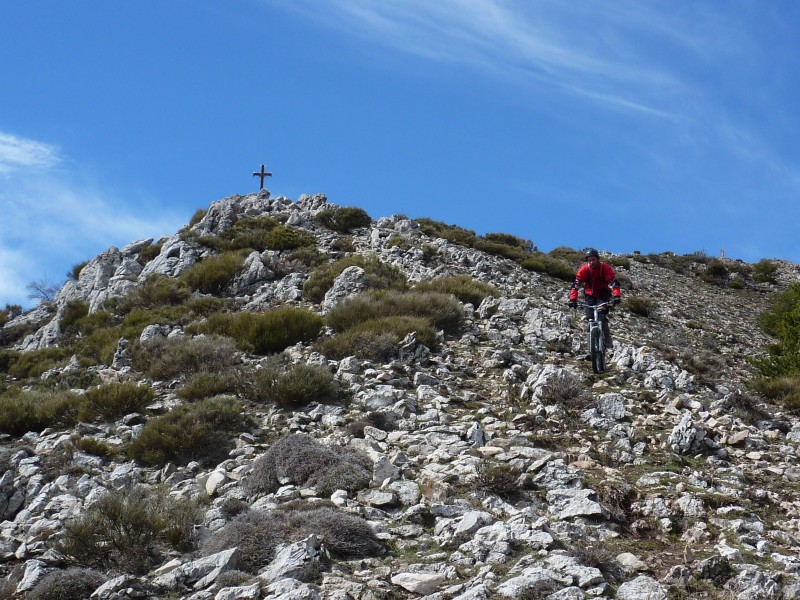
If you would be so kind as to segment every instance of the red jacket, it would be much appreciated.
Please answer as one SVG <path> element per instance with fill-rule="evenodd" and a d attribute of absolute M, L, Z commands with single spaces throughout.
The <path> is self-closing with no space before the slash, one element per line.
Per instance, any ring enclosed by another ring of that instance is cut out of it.
<path fill-rule="evenodd" d="M 570 291 L 569 300 L 577 300 L 578 294 L 578 290 L 583 286 L 585 295 L 595 298 L 599 298 L 601 294 L 610 290 L 614 297 L 621 297 L 621 293 L 619 284 L 616 279 L 615 271 L 608 263 L 598 262 L 596 269 L 591 269 L 588 263 L 582 265 L 577 271 L 575 281 Z"/>

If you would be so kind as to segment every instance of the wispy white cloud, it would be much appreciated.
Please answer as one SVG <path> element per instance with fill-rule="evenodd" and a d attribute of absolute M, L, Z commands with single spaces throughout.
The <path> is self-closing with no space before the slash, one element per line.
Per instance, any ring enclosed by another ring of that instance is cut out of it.
<path fill-rule="evenodd" d="M 184 224 L 181 216 L 140 198 L 123 198 L 81 178 L 79 174 L 55 167 L 61 163 L 56 147 L 5 133 L 0 133 L 0 140 L 9 141 L 2 155 L 9 167 L 0 181 L 0 307 L 8 303 L 30 306 L 26 284 L 46 278 L 53 283 L 63 281 L 72 265 L 92 258 L 112 245 L 122 246 L 139 239 L 171 234 Z"/>
<path fill-rule="evenodd" d="M 22 169 L 34 167 L 39 168 L 51 167 L 60 161 L 59 150 L 56 146 L 6 133 L 0 132 L 0 174 L 7 174 Z"/>

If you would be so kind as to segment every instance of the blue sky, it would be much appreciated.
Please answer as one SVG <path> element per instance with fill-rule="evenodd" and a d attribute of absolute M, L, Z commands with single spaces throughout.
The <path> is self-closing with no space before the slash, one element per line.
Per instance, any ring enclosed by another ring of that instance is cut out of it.
<path fill-rule="evenodd" d="M 332 203 L 365 208 L 373 218 L 399 213 L 457 224 L 480 233 L 503 232 L 529 239 L 540 249 L 593 246 L 616 252 L 704 252 L 747 260 L 779 258 L 800 262 L 798 193 L 800 189 L 800 68 L 800 2 L 775 0 L 675 1 L 617 0 L 610 2 L 532 0 L 274 0 L 135 2 L 30 0 L 4 3 L 0 23 L 0 237 L 0 303 L 31 305 L 25 285 L 35 280 L 63 281 L 70 268 L 110 247 L 174 233 L 199 209 L 227 196 L 258 191 L 258 180 L 250 174 L 264 163 L 274 175 L 266 184 L 274 196 L 324 192 Z"/>

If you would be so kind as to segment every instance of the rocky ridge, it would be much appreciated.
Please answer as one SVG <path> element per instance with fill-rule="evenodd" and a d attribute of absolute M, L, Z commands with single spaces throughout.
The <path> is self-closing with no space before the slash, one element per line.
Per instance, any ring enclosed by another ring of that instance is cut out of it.
<path fill-rule="evenodd" d="M 207 537 L 228 523 L 220 509 L 232 498 L 264 510 L 297 500 L 324 501 L 367 520 L 385 548 L 380 556 L 335 561 L 311 581 L 299 576 L 295 565 L 318 561 L 325 553 L 326 537 L 313 535 L 280 549 L 274 560 L 244 585 L 220 587 L 220 575 L 237 567 L 235 550 L 204 556 L 198 550 L 164 557 L 163 564 L 146 575 L 113 572 L 90 598 L 335 598 L 370 599 L 404 597 L 440 599 L 617 597 L 631 599 L 697 597 L 800 598 L 800 420 L 746 391 L 752 371 L 745 357 L 762 354 L 770 340 L 758 330 L 757 317 L 772 293 L 800 279 L 797 266 L 780 261 L 777 285 L 747 283 L 736 289 L 713 286 L 692 274 L 702 263 L 682 274 L 636 256 L 618 269 L 626 297 L 645 296 L 655 302 L 654 316 L 642 317 L 621 306 L 611 318 L 615 341 L 606 374 L 596 375 L 582 358 L 583 323 L 564 305 L 568 284 L 508 260 L 424 234 L 416 222 L 397 214 L 352 232 L 352 253 L 372 255 L 401 269 L 411 283 L 462 273 L 497 287 L 502 295 L 465 308 L 466 322 L 457 335 L 444 336 L 436 353 L 408 339 L 395 361 L 381 365 L 355 359 L 329 360 L 302 343 L 284 351 L 293 361 L 327 365 L 351 398 L 345 405 L 311 404 L 295 411 L 248 404 L 258 427 L 239 436 L 229 457 L 209 469 L 194 463 L 155 468 L 73 452 L 60 474 L 44 470 L 44 459 L 69 443 L 71 431 L 46 430 L 4 439 L 5 471 L 0 480 L 0 551 L 8 597 L 26 597 L 47 574 L 69 566 L 52 546 L 67 522 L 84 512 L 106 490 L 142 485 L 165 485 L 171 495 L 201 498 L 207 504 L 196 536 Z M 123 297 L 153 274 L 176 277 L 215 252 L 180 233 L 161 241 L 160 253 L 143 266 L 137 259 L 152 239 L 112 248 L 90 261 L 53 301 L 11 321 L 4 328 L 26 326 L 33 331 L 16 345 L 23 353 L 59 344 L 62 317 L 71 301 L 82 300 L 95 312 L 110 298 Z M 244 486 L 253 465 L 276 437 L 303 433 L 328 446 L 357 448 L 372 459 L 372 484 L 357 493 L 338 491 L 324 498 L 317 490 L 288 482 L 275 493 L 255 496 Z M 276 275 L 265 252 L 252 254 L 225 292 L 243 310 L 257 311 L 288 304 L 308 306 L 321 314 L 364 288 L 357 270 L 345 270 L 319 305 L 303 300 L 304 272 Z M 302 197 L 295 202 L 263 193 L 215 201 L 191 232 L 218 237 L 243 217 L 280 216 L 283 222 L 315 234 L 318 248 L 332 257 L 338 235 L 315 224 L 314 215 L 333 206 L 321 195 Z M 114 423 L 78 425 L 83 433 L 122 447 L 148 416 L 130 415 Z M 119 354 L 114 364 L 90 367 L 103 381 L 144 380 Z M 364 427 L 360 438 L 346 428 L 374 410 L 394 416 L 394 428 Z M 160 412 L 177 403 L 174 381 L 151 381 Z M 501 465 L 514 474 L 513 489 L 492 489 L 488 469 Z M 586 400 L 578 407 L 554 399 L 561 389 Z M 262 357 L 245 355 L 242 359 L 257 364 Z M 57 370 L 83 368 L 73 362 Z M 422 248 L 436 249 L 431 259 Z"/>

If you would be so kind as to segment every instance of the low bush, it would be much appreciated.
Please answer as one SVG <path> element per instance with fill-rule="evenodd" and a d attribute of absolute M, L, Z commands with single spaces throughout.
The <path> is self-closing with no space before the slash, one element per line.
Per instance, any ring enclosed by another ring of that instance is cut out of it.
<path fill-rule="evenodd" d="M 306 273 L 318 267 L 324 263 L 326 259 L 325 255 L 316 248 L 309 246 L 305 246 L 291 250 L 282 252 L 271 257 L 264 263 L 280 278 L 292 273 Z"/>
<path fill-rule="evenodd" d="M 753 383 L 754 389 L 769 398 L 779 403 L 787 409 L 794 411 L 800 409 L 800 375 L 788 375 L 771 378 L 764 377 L 756 379 Z"/>
<path fill-rule="evenodd" d="M 66 335 L 74 335 L 77 331 L 76 323 L 89 315 L 89 304 L 82 300 L 72 300 L 66 304 L 61 313 L 60 329 Z"/>
<path fill-rule="evenodd" d="M 312 247 L 316 245 L 316 237 L 310 232 L 294 227 L 286 225 L 279 225 L 268 232 L 265 237 L 266 248 L 273 250 L 288 250 L 297 249 L 303 247 Z"/>
<path fill-rule="evenodd" d="M 526 240 L 510 234 L 504 233 L 488 233 L 483 236 L 486 241 L 513 247 L 517 248 L 526 252 L 531 252 L 533 248 L 533 244 L 530 240 Z"/>
<path fill-rule="evenodd" d="M 162 466 L 169 461 L 185 464 L 193 460 L 205 465 L 216 464 L 226 457 L 233 444 L 230 437 L 244 429 L 246 424 L 241 405 L 236 399 L 229 397 L 215 397 L 175 408 L 163 415 L 150 420 L 141 430 L 140 435 L 131 442 L 128 448 L 129 457 L 149 466 Z"/>
<path fill-rule="evenodd" d="M 107 442 L 93 437 L 85 436 L 81 436 L 77 434 L 73 434 L 70 438 L 71 443 L 76 450 L 89 454 L 103 458 L 113 458 L 117 456 L 117 449 Z"/>
<path fill-rule="evenodd" d="M 517 468 L 508 463 L 488 460 L 484 460 L 479 463 L 477 471 L 476 487 L 480 490 L 494 494 L 506 500 L 512 501 L 519 497 L 521 489 L 519 481 L 522 472 Z"/>
<path fill-rule="evenodd" d="M 16 436 L 23 435 L 30 431 L 39 432 L 48 427 L 68 428 L 74 425 L 85 401 L 82 396 L 69 392 L 59 392 L 34 390 L 24 391 L 14 388 L 5 391 L 0 397 L 0 432 Z"/>
<path fill-rule="evenodd" d="M 159 243 L 153 244 L 152 243 L 140 250 L 137 256 L 137 262 L 142 266 L 144 266 L 159 255 L 163 246 L 163 243 Z"/>
<path fill-rule="evenodd" d="M 188 284 L 190 288 L 204 293 L 217 295 L 221 294 L 230 283 L 233 278 L 244 266 L 244 258 L 241 252 L 236 250 L 207 258 L 195 264 L 181 275 L 180 279 Z"/>
<path fill-rule="evenodd" d="M 81 568 L 68 568 L 70 569 L 52 571 L 44 575 L 27 595 L 28 600 L 85 600 L 99 587 L 108 580 L 107 576 L 97 570 Z"/>
<path fill-rule="evenodd" d="M 322 317 L 307 309 L 285 306 L 260 313 L 244 312 L 229 314 L 220 313 L 212 315 L 205 322 L 192 329 L 199 332 L 224 335 L 233 338 L 240 349 L 262 355 L 282 351 L 286 348 L 300 342 L 309 342 L 317 337 L 322 327 Z"/>
<path fill-rule="evenodd" d="M 552 378 L 542 387 L 539 395 L 540 399 L 543 404 L 554 404 L 560 406 L 568 411 L 579 411 L 585 409 L 591 401 L 591 397 L 585 390 L 577 379 L 569 375 L 563 374 Z"/>
<path fill-rule="evenodd" d="M 267 236 L 274 228 L 280 225 L 279 221 L 271 217 L 256 217 L 254 218 L 242 218 L 235 222 L 232 227 L 220 235 L 214 245 L 219 251 L 228 251 L 238 249 L 249 249 L 261 252 L 269 247 Z"/>
<path fill-rule="evenodd" d="M 455 225 L 448 225 L 444 223 L 427 218 L 419 218 L 415 221 L 420 225 L 422 232 L 431 237 L 446 239 L 451 242 L 457 244 L 470 247 L 474 247 L 478 238 L 474 231 L 465 229 Z"/>
<path fill-rule="evenodd" d="M 208 212 L 207 209 L 197 209 L 191 218 L 188 227 L 191 228 L 202 220 Z"/>
<path fill-rule="evenodd" d="M 109 491 L 92 504 L 76 519 L 65 523 L 64 532 L 56 544 L 57 550 L 80 565 L 108 569 L 116 569 L 130 573 L 143 574 L 161 561 L 158 551 L 166 549 L 187 550 L 192 547 L 194 526 L 201 520 L 202 513 L 195 501 L 172 496 L 164 489 L 140 486 L 132 488 Z"/>
<path fill-rule="evenodd" d="M 76 264 L 71 267 L 67 274 L 68 278 L 74 281 L 78 280 L 81 272 L 88 263 L 88 261 L 83 261 Z"/>
<path fill-rule="evenodd" d="M 702 273 L 701 278 L 708 283 L 716 285 L 724 285 L 728 283 L 729 271 L 725 264 L 720 259 L 712 259 L 707 262 L 705 271 Z"/>
<path fill-rule="evenodd" d="M 177 306 L 187 301 L 191 295 L 192 289 L 185 279 L 179 278 L 173 278 L 158 274 L 153 274 L 148 277 L 143 284 L 135 288 L 119 301 L 116 310 L 119 314 L 126 314 L 135 309 L 150 309 L 160 306 Z"/>
<path fill-rule="evenodd" d="M 438 329 L 442 329 L 447 333 L 456 333 L 463 320 L 463 308 L 457 299 L 448 294 L 432 292 L 386 290 L 373 290 L 356 295 L 341 302 L 330 310 L 325 318 L 326 324 L 338 331 L 344 331 L 369 320 L 390 317 L 415 317 L 424 319 Z"/>
<path fill-rule="evenodd" d="M 543 273 L 565 281 L 574 281 L 576 270 L 574 266 L 562 259 L 556 259 L 544 254 L 533 254 L 520 261 L 520 265 L 527 270 Z"/>
<path fill-rule="evenodd" d="M 752 276 L 754 281 L 758 283 L 768 283 L 773 284 L 777 283 L 777 277 L 778 265 L 772 261 L 763 259 L 753 265 Z"/>
<path fill-rule="evenodd" d="M 631 296 L 625 299 L 624 306 L 632 313 L 638 316 L 644 317 L 649 319 L 654 317 L 656 313 L 656 304 L 654 300 L 650 298 L 642 296 Z"/>
<path fill-rule="evenodd" d="M 137 384 L 133 382 L 113 382 L 88 389 L 85 394 L 85 401 L 79 414 L 80 420 L 93 420 L 98 418 L 106 420 L 113 420 L 131 413 L 143 411 L 147 405 L 153 402 L 155 394 L 150 386 Z"/>
<path fill-rule="evenodd" d="M 609 263 L 613 266 L 619 268 L 623 268 L 629 270 L 631 266 L 630 258 L 623 256 L 616 256 L 609 259 Z"/>
<path fill-rule="evenodd" d="M 6 304 L 4 309 L 0 309 L 0 327 L 3 327 L 8 321 L 21 314 L 22 314 L 22 307 L 19 305 L 14 305 Z"/>
<path fill-rule="evenodd" d="M 371 224 L 371 219 L 367 212 L 360 208 L 346 207 L 340 207 L 336 208 L 330 208 L 319 212 L 315 217 L 315 221 L 322 226 L 333 231 L 344 234 L 350 233 L 353 229 L 367 227 Z"/>
<path fill-rule="evenodd" d="M 365 438 L 364 430 L 368 426 L 387 431 L 394 431 L 398 418 L 395 413 L 378 412 L 372 411 L 362 419 L 348 423 L 345 429 L 349 435 L 359 438 Z"/>
<path fill-rule="evenodd" d="M 301 407 L 313 401 L 320 402 L 331 402 L 337 397 L 338 389 L 334 376 L 327 367 L 303 363 L 289 364 L 279 356 L 267 361 L 263 368 L 256 368 L 241 372 L 237 387 L 240 396 L 259 403 L 273 403 L 289 408 Z"/>
<path fill-rule="evenodd" d="M 333 285 L 335 279 L 347 268 L 351 266 L 357 266 L 364 269 L 367 288 L 372 289 L 405 289 L 407 285 L 405 275 L 397 267 L 382 262 L 376 257 L 366 257 L 357 255 L 340 259 L 331 264 L 321 266 L 311 272 L 303 287 L 303 295 L 306 300 L 313 302 L 321 302 L 327 293 Z"/>
<path fill-rule="evenodd" d="M 389 360 L 397 356 L 400 343 L 409 333 L 416 333 L 416 341 L 434 350 L 438 347 L 436 331 L 426 319 L 406 316 L 395 316 L 368 320 L 332 337 L 320 341 L 315 347 L 324 355 L 335 360 L 340 360 L 349 356 L 354 356 L 360 359 L 378 361 Z"/>
<path fill-rule="evenodd" d="M 372 462 L 369 457 L 353 449 L 322 445 L 306 434 L 292 434 L 279 439 L 260 457 L 253 464 L 253 468 L 244 485 L 251 493 L 264 494 L 275 492 L 284 480 L 289 480 L 300 486 L 314 486 L 320 495 L 329 495 L 340 489 L 350 492 L 355 492 L 368 486 L 372 475 Z"/>
<path fill-rule="evenodd" d="M 132 364 L 135 369 L 154 379 L 166 379 L 178 377 L 184 374 L 205 373 L 218 373 L 230 367 L 236 359 L 235 341 L 227 337 L 215 335 L 202 335 L 194 337 L 183 336 L 171 337 L 157 336 L 143 343 L 135 342 L 131 345 Z"/>
<path fill-rule="evenodd" d="M 555 260 L 559 260 L 564 261 L 575 267 L 575 271 L 579 265 L 585 261 L 585 251 L 577 250 L 567 246 L 559 246 L 547 253 L 547 256 Z"/>
<path fill-rule="evenodd" d="M 218 373 L 212 373 L 200 372 L 193 375 L 187 380 L 185 384 L 176 391 L 177 397 L 186 401 L 193 402 L 201 399 L 208 398 L 218 395 L 234 392 L 236 388 L 235 378 L 232 373 L 228 372 Z"/>
<path fill-rule="evenodd" d="M 428 282 L 422 282 L 415 285 L 412 291 L 421 292 L 436 292 L 446 294 L 451 294 L 464 303 L 471 303 L 474 307 L 478 307 L 485 297 L 500 297 L 500 292 L 494 285 L 485 282 L 479 281 L 467 275 L 458 275 L 454 276 L 438 278 Z"/>
<path fill-rule="evenodd" d="M 51 347 L 19 353 L 10 364 L 8 368 L 8 374 L 13 377 L 22 380 L 30 378 L 38 378 L 46 371 L 64 362 L 72 354 L 68 348 Z"/>
<path fill-rule="evenodd" d="M 383 546 L 365 520 L 328 507 L 309 507 L 305 509 L 275 510 L 269 513 L 262 511 L 249 511 L 240 515 L 213 535 L 203 548 L 203 554 L 209 555 L 234 547 L 238 548 L 238 568 L 254 574 L 273 560 L 278 545 L 297 541 L 315 533 L 332 555 L 348 559 L 375 556 L 382 552 Z M 306 580 L 308 575 L 301 577 Z"/>

